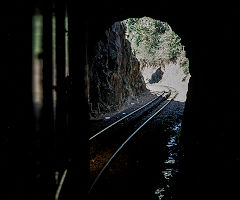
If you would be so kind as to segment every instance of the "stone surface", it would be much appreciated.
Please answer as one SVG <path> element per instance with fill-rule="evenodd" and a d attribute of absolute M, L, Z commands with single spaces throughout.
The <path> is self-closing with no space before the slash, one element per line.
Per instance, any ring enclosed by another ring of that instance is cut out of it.
<path fill-rule="evenodd" d="M 158 83 L 162 78 L 163 73 L 161 69 L 162 68 L 158 68 L 152 75 L 150 80 L 149 81 L 150 84 L 154 83 Z"/>
<path fill-rule="evenodd" d="M 96 116 L 100 114 L 118 109 L 122 105 L 126 102 L 132 100 L 139 94 L 146 89 L 146 86 L 143 77 L 140 72 L 140 66 L 139 62 L 136 57 L 132 54 L 130 42 L 125 38 L 125 25 L 121 22 L 115 22 L 109 29 L 105 31 L 105 36 L 102 40 L 97 43 L 95 55 L 92 60 L 90 64 L 89 75 L 89 101 L 91 105 L 91 112 L 92 116 Z"/>

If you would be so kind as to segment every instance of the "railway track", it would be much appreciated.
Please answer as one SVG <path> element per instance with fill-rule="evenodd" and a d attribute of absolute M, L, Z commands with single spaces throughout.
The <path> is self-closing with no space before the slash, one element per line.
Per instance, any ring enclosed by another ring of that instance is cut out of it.
<path fill-rule="evenodd" d="M 158 97 L 149 102 L 143 106 L 132 112 L 120 119 L 119 119 L 105 128 L 93 135 L 89 138 L 90 144 L 90 181 L 89 194 L 91 194 L 101 178 L 105 176 L 111 168 L 111 165 L 116 158 L 121 156 L 121 152 L 125 149 L 124 147 L 132 141 L 134 136 L 151 120 L 156 116 L 178 95 L 177 91 L 172 88 L 168 92 L 164 92 Z M 124 159 L 122 159 L 121 163 L 124 163 Z"/>
<path fill-rule="evenodd" d="M 156 103 L 154 102 L 162 101 L 163 98 L 166 98 L 161 95 L 163 95 L 167 92 L 164 92 L 166 91 L 162 92 L 161 91 L 160 95 L 150 101 L 144 105 L 140 107 L 132 112 L 131 112 L 123 117 L 117 120 L 104 128 L 89 138 L 89 141 L 93 139 L 101 134 L 106 132 L 109 129 L 114 126 L 118 124 L 125 119 L 126 119 L 141 111 L 148 106 L 152 106 L 150 105 Z M 165 95 L 167 96 L 166 97 L 169 95 L 171 94 L 169 93 Z"/>

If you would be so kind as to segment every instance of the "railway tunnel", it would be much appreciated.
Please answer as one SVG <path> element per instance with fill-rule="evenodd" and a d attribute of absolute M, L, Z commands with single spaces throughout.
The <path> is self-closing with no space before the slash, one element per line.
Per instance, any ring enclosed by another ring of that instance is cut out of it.
<path fill-rule="evenodd" d="M 52 15 L 53 11 L 51 1 L 37 2 L 33 7 L 39 7 L 43 18 L 43 54 L 38 55 L 43 64 L 42 95 L 42 109 L 40 113 L 40 121 L 36 121 L 37 117 L 34 112 L 32 81 L 32 24 L 33 8 L 28 9 L 26 5 L 19 2 L 9 1 L 6 5 L 5 11 L 12 10 L 1 15 L 4 29 L 0 29 L 2 45 L 1 49 L 3 72 L 1 79 L 3 88 L 2 93 L 2 114 L 4 118 L 1 124 L 1 149 L 4 190 L 2 195 L 6 195 L 10 199 L 54 199 L 59 183 L 56 183 L 56 167 L 61 175 L 68 169 L 65 181 L 62 186 L 62 196 L 58 198 L 71 199 L 87 197 L 89 174 L 88 131 L 83 129 L 89 127 L 88 117 L 89 113 L 86 91 L 85 68 L 89 63 L 87 58 L 92 52 L 101 35 L 115 22 L 131 18 L 147 16 L 168 22 L 176 33 L 180 36 L 188 54 L 191 76 L 183 120 L 181 141 L 184 147 L 183 172 L 178 178 L 178 183 L 176 199 L 238 199 L 239 164 L 240 160 L 238 121 L 239 106 L 237 102 L 238 96 L 238 48 L 239 44 L 238 7 L 234 5 L 220 3 L 216 5 L 202 4 L 197 7 L 192 4 L 186 5 L 182 3 L 174 4 L 163 2 L 158 6 L 151 2 L 147 5 L 129 3 L 125 4 L 113 5 L 106 2 L 100 2 L 92 4 L 88 2 L 79 6 L 74 1 L 69 1 L 65 4 L 55 2 L 56 20 L 56 58 L 58 78 L 58 95 L 63 91 L 63 80 L 66 74 L 62 70 L 65 66 L 65 61 L 60 59 L 65 58 L 65 28 L 64 23 L 66 6 L 68 11 L 69 57 L 69 73 L 71 77 L 70 96 L 68 104 L 68 115 L 61 105 L 61 94 L 58 98 L 60 107 L 56 107 L 56 123 L 54 117 L 52 92 L 51 72 L 53 68 L 52 61 Z"/>
<path fill-rule="evenodd" d="M 189 64 L 184 47 L 180 42 L 180 38 L 167 23 L 147 17 L 133 18 L 117 22 L 107 29 L 100 40 L 95 46 L 95 53 L 89 61 L 88 76 L 88 100 L 90 108 L 90 166 L 90 197 L 110 199 L 120 193 L 133 198 L 138 198 L 137 191 L 141 186 L 146 192 L 142 192 L 141 196 L 149 194 L 148 198 L 171 198 L 167 194 L 174 198 L 172 184 L 178 171 L 180 148 L 179 140 L 189 77 Z M 146 183 L 152 187 L 144 189 Z M 118 150 L 117 145 L 125 147 Z M 112 182 L 110 186 L 105 182 Z M 156 115 L 159 109 L 163 110 Z M 94 189 L 102 185 L 100 189 Z M 136 136 L 132 137 L 133 131 Z M 118 142 L 122 140 L 122 145 Z M 138 186 L 137 182 L 142 182 Z"/>

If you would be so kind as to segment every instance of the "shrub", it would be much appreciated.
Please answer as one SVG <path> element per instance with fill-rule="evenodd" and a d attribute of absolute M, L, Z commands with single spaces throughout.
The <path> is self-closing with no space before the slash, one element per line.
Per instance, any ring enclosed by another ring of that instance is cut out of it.
<path fill-rule="evenodd" d="M 139 60 L 144 60 L 151 64 L 155 63 L 160 61 L 161 63 L 168 62 L 175 62 L 180 59 L 180 66 L 184 68 L 184 73 L 188 74 L 189 72 L 188 65 L 189 67 L 189 62 L 186 57 L 186 53 L 181 43 L 181 39 L 176 33 L 172 31 L 168 23 L 146 17 L 141 18 L 130 18 L 124 21 L 124 23 L 126 26 L 126 35 L 132 44 L 132 48 L 136 55 Z"/>

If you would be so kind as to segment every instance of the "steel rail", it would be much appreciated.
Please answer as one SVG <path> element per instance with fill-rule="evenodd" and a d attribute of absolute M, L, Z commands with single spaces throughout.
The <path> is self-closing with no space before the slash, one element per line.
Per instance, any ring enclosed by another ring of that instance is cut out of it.
<path fill-rule="evenodd" d="M 143 106 L 130 113 L 122 118 L 121 118 L 108 126 L 103 129 L 91 137 L 90 136 L 89 141 L 91 140 L 105 131 L 118 123 L 128 117 L 144 108 L 150 104 L 155 101 L 159 98 L 161 98 L 159 97 L 165 93 L 165 91 L 164 91 L 160 94 L 161 95 L 157 97 L 152 100 Z"/>
<path fill-rule="evenodd" d="M 88 192 L 90 194 L 94 186 L 101 176 L 103 172 L 104 172 L 111 162 L 115 157 L 121 150 L 132 137 L 144 126 L 154 117 L 166 107 L 178 94 L 177 92 L 173 97 L 156 112 L 150 117 L 140 126 L 129 136 L 115 152 L 104 166 L 98 175 L 93 182 Z"/>
<path fill-rule="evenodd" d="M 56 192 L 55 196 L 55 200 L 58 200 L 61 190 L 67 174 L 68 169 L 65 169 L 64 173 L 63 174 L 59 185 Z M 120 121 L 127 117 L 128 117 L 132 114 L 133 114 L 138 111 L 145 107 L 156 100 L 156 99 L 161 98 L 159 97 L 165 93 L 165 91 L 164 91 L 162 92 L 161 92 L 160 96 L 157 97 L 148 103 L 136 110 L 124 117 L 117 121 Z M 96 137 L 97 135 L 97 133 L 95 136 L 91 136 L 93 137 L 88 140 L 90 140 L 94 137 Z M 98 136 L 101 133 L 99 131 Z M 111 126 L 115 125 L 116 124 L 112 124 Z M 102 132 L 106 130 L 104 130 L 100 131 Z M 106 129 L 107 131 L 107 128 L 105 128 Z M 108 128 L 110 128 L 109 126 Z"/>
<path fill-rule="evenodd" d="M 64 171 L 62 176 L 58 187 L 55 195 L 55 200 L 58 200 L 59 198 L 60 193 L 64 182 L 65 178 L 67 174 L 68 169 L 64 169 L 66 170 Z"/>

